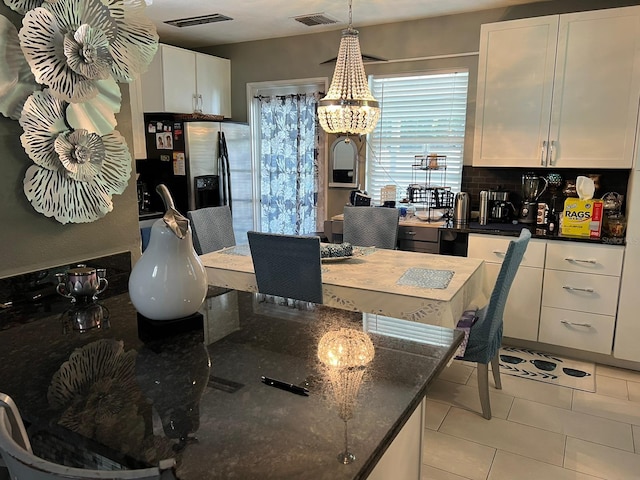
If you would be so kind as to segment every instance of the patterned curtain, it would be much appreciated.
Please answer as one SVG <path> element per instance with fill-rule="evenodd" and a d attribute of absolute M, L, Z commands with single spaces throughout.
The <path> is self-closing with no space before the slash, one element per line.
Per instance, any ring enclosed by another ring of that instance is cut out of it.
<path fill-rule="evenodd" d="M 324 215 L 318 205 L 323 205 L 322 196 L 323 188 L 321 170 L 319 163 L 320 130 L 316 113 L 319 94 L 298 94 L 294 95 L 259 97 L 261 130 L 260 174 L 261 226 L 262 231 L 294 235 L 312 234 L 317 231 Z"/>

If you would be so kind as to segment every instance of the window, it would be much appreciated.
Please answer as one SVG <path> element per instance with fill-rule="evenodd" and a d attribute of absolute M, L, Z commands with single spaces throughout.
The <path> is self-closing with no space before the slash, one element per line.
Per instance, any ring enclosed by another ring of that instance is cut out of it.
<path fill-rule="evenodd" d="M 437 183 L 443 183 L 455 193 L 460 190 L 462 170 L 468 83 L 468 71 L 445 71 L 407 76 L 372 76 L 370 80 L 372 93 L 381 104 L 381 120 L 368 138 L 366 189 L 376 204 L 380 204 L 381 190 L 385 185 L 396 185 L 397 200 L 407 197 L 407 187 L 413 183 L 425 183 L 424 172 L 412 170 L 416 155 L 427 155 L 433 153 L 446 156 L 446 174 L 437 177 Z"/>

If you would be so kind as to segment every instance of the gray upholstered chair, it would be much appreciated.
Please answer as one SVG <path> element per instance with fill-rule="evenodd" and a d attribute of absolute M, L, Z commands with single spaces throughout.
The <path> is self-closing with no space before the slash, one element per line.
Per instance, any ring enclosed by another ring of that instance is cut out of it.
<path fill-rule="evenodd" d="M 231 212 L 228 206 L 220 206 L 218 207 L 208 207 L 187 212 L 187 215 L 191 223 L 193 242 L 197 254 L 201 255 L 236 245 Z"/>
<path fill-rule="evenodd" d="M 0 393 L 0 453 L 12 479 L 41 480 L 73 479 L 77 480 L 90 479 L 108 479 L 115 480 L 122 479 L 151 480 L 175 479 L 173 468 L 175 464 L 173 459 L 161 461 L 161 468 L 156 467 L 134 470 L 119 470 L 113 471 L 73 468 L 47 461 L 34 455 L 22 419 L 14 402 L 8 395 Z"/>
<path fill-rule="evenodd" d="M 497 389 L 502 389 L 501 384 L 499 366 L 499 352 L 501 344 L 503 329 L 503 315 L 509 291 L 531 237 L 530 231 L 523 228 L 518 239 L 511 241 L 508 247 L 492 292 L 488 304 L 477 312 L 478 318 L 470 330 L 464 355 L 459 359 L 477 363 L 478 385 L 482 410 L 484 418 L 491 419 L 491 411 L 488 384 L 488 364 L 491 363 L 494 380 Z"/>
<path fill-rule="evenodd" d="M 247 234 L 259 293 L 319 304 L 323 302 L 321 271 L 320 240 L 317 236 L 309 237 L 264 233 L 249 231 Z"/>
<path fill-rule="evenodd" d="M 343 241 L 354 245 L 368 247 L 373 246 L 378 248 L 393 249 L 397 247 L 399 213 L 396 208 L 373 207 L 363 207 L 345 206 L 344 211 L 343 234 Z"/>

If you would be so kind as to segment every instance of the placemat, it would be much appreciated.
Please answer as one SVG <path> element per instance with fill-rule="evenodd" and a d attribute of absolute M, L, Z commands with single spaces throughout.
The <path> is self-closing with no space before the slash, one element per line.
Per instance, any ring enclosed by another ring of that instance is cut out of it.
<path fill-rule="evenodd" d="M 420 268 L 410 268 L 404 273 L 396 283 L 398 285 L 413 286 L 425 288 L 440 289 L 446 289 L 455 272 L 448 270 L 439 270 Z"/>

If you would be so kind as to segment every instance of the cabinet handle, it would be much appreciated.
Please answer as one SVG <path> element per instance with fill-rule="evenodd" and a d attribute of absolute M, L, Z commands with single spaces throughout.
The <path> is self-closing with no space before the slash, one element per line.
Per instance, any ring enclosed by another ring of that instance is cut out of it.
<path fill-rule="evenodd" d="M 594 289 L 589 287 L 585 288 L 576 287 L 566 286 L 566 285 L 562 287 L 563 289 L 571 291 L 577 291 L 590 293 L 594 293 Z"/>
<path fill-rule="evenodd" d="M 578 259 L 570 257 L 568 257 L 563 260 L 570 262 L 575 262 L 593 264 L 597 264 L 597 261 L 593 259 Z"/>
<path fill-rule="evenodd" d="M 409 235 L 415 236 L 418 233 L 414 231 L 407 231 L 406 234 Z"/>
<path fill-rule="evenodd" d="M 587 323 L 582 323 L 570 322 L 565 320 L 561 320 L 561 323 L 568 326 L 576 326 L 590 328 L 592 327 L 592 325 Z"/>
<path fill-rule="evenodd" d="M 542 143 L 541 154 L 540 162 L 541 166 L 545 166 L 545 161 L 547 146 L 547 142 L 545 139 Z"/>
<path fill-rule="evenodd" d="M 502 256 L 506 255 L 506 252 L 504 251 L 499 251 L 495 250 L 491 253 L 493 253 L 497 255 L 504 255 Z"/>
<path fill-rule="evenodd" d="M 555 144 L 556 144 L 555 140 L 550 141 L 549 158 L 548 166 L 553 166 L 554 164 L 554 159 L 553 157 Z"/>

